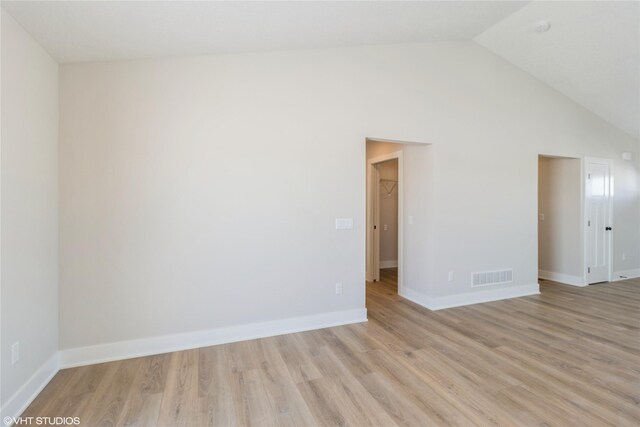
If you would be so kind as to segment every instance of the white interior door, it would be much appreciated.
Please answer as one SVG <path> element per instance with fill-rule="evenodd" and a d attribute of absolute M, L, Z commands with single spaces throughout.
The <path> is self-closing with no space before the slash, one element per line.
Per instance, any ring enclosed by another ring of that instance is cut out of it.
<path fill-rule="evenodd" d="M 610 281 L 611 245 L 611 170 L 609 161 L 586 160 L 586 183 L 585 190 L 586 218 L 587 284 Z"/>
<path fill-rule="evenodd" d="M 373 229 L 372 233 L 373 241 L 373 258 L 372 262 L 373 276 L 374 281 L 380 281 L 380 229 L 379 225 L 380 219 L 380 177 L 378 164 L 374 164 L 372 169 L 373 179 L 372 193 L 373 209 Z"/>

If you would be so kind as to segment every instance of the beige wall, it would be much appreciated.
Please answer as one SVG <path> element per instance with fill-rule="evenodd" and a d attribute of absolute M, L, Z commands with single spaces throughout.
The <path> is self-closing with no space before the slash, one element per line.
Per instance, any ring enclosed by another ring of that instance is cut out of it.
<path fill-rule="evenodd" d="M 394 188 L 392 183 L 387 183 L 388 188 L 392 192 L 388 192 L 383 183 L 380 183 L 380 192 L 379 196 L 380 208 L 380 258 L 381 266 L 390 266 L 398 261 L 398 188 L 397 183 Z M 380 179 L 385 180 L 398 181 L 398 160 L 393 160 L 381 163 L 378 167 Z"/>
<path fill-rule="evenodd" d="M 0 9 L 1 17 L 1 211 L 1 319 L 1 402 L 4 415 L 13 416 L 23 402 L 15 403 L 14 395 L 34 374 L 46 377 L 50 373 L 40 369 L 58 350 L 58 183 L 57 153 L 58 133 L 58 65 L 9 15 Z M 20 361 L 11 366 L 11 347 L 14 342 L 20 342 Z"/>
<path fill-rule="evenodd" d="M 539 164 L 538 187 L 539 200 L 538 205 L 539 220 L 538 229 L 538 250 L 539 268 L 543 277 L 549 273 L 564 276 L 578 282 L 583 281 L 583 248 L 581 228 L 581 174 L 580 159 L 575 159 L 540 157 Z"/>
<path fill-rule="evenodd" d="M 359 308 L 365 306 L 365 174 L 365 137 L 431 143 L 426 155 L 409 145 L 405 150 L 406 168 L 427 176 L 407 183 L 407 194 L 431 191 L 431 201 L 406 201 L 405 214 L 414 216 L 415 223 L 407 230 L 406 287 L 430 296 L 462 295 L 485 291 L 470 286 L 471 272 L 513 267 L 515 282 L 495 289 L 537 284 L 537 154 L 614 158 L 617 191 L 627 210 L 614 209 L 635 231 L 623 235 L 614 229 L 614 269 L 640 268 L 640 229 L 637 162 L 621 162 L 620 151 L 637 151 L 639 142 L 473 42 L 415 44 L 63 65 L 60 78 L 60 208 L 61 348 L 68 348 Z M 354 230 L 335 231 L 335 217 L 354 217 Z M 334 294 L 337 281 L 343 282 L 343 295 Z M 621 261 L 620 252 L 627 251 L 627 261 Z"/>

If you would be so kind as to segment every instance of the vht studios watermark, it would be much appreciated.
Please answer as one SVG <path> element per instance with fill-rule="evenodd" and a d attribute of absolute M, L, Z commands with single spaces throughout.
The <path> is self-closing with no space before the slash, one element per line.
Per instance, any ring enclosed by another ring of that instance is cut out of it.
<path fill-rule="evenodd" d="M 12 417 L 8 416 L 3 418 L 3 421 L 5 425 L 51 425 L 80 425 L 80 417 L 33 417 L 29 416 L 25 417 Z"/>

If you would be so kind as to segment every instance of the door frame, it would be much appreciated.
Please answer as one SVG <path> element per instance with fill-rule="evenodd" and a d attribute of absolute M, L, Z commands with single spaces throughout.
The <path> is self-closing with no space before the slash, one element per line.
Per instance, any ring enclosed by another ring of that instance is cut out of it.
<path fill-rule="evenodd" d="M 400 150 L 379 156 L 367 159 L 366 197 L 366 281 L 374 281 L 375 269 L 377 265 L 379 274 L 379 239 L 374 238 L 373 222 L 375 217 L 375 212 L 379 212 L 379 193 L 379 182 L 375 182 L 378 175 L 375 166 L 386 161 L 397 159 L 398 163 L 398 276 L 398 295 L 403 296 L 404 244 L 403 245 L 404 230 L 404 185 L 403 152 Z M 375 255 L 378 254 L 377 262 L 375 262 Z"/>
<path fill-rule="evenodd" d="M 589 285 L 589 274 L 588 270 L 590 266 L 588 264 L 589 260 L 588 255 L 589 236 L 588 223 L 588 201 L 587 194 L 589 163 L 606 164 L 609 170 L 609 197 L 607 210 L 609 219 L 609 227 L 614 227 L 613 220 L 613 202 L 614 192 L 613 186 L 614 182 L 613 163 L 612 159 L 589 157 L 585 157 L 583 168 L 583 192 L 582 196 L 583 200 L 583 222 L 584 250 L 583 254 L 584 260 L 584 269 L 585 285 Z M 607 281 L 611 283 L 613 264 L 613 255 L 614 235 L 612 230 L 608 235 L 606 252 L 607 252 L 608 267 L 607 272 Z"/>

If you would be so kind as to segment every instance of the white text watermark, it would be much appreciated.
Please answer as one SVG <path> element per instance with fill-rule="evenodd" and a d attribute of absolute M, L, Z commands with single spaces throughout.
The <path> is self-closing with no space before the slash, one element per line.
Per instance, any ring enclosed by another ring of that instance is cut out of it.
<path fill-rule="evenodd" d="M 5 425 L 75 425 L 80 425 L 80 417 L 33 417 L 29 416 L 25 417 L 12 417 L 8 416 L 3 418 L 3 421 Z"/>

